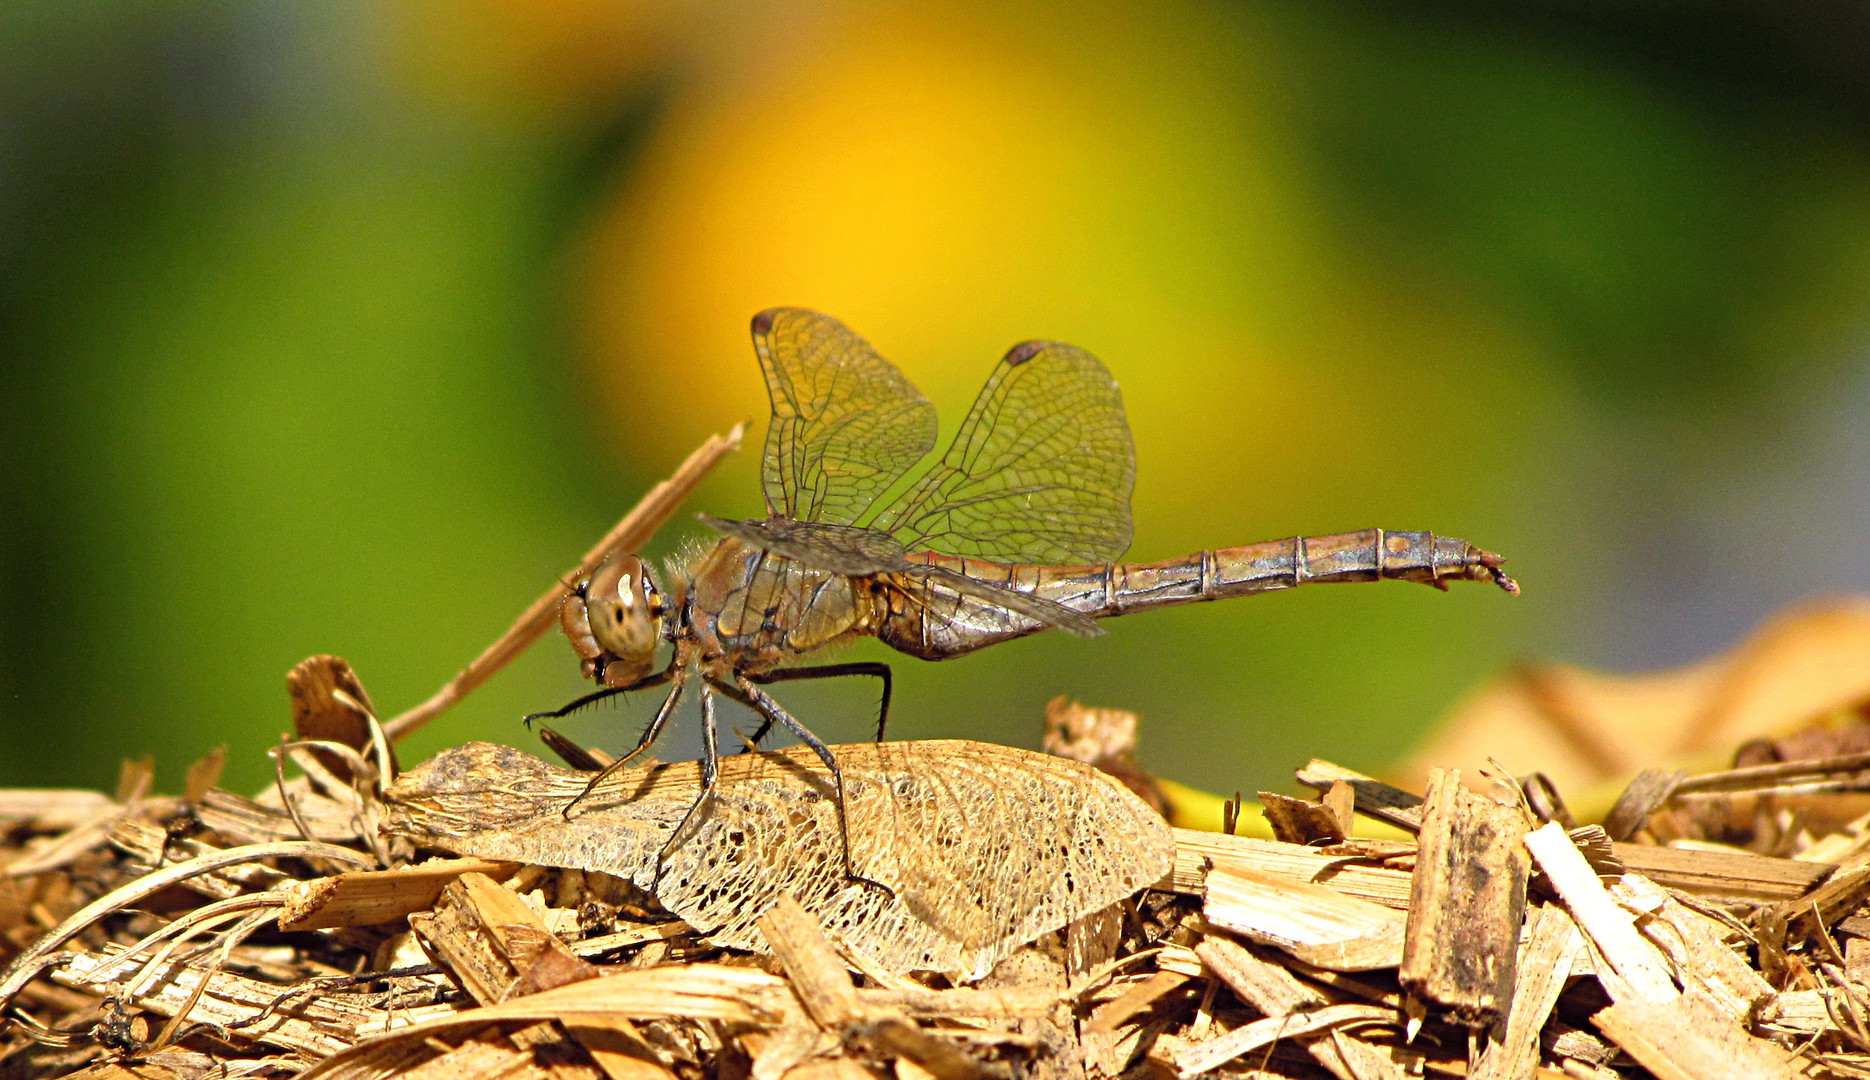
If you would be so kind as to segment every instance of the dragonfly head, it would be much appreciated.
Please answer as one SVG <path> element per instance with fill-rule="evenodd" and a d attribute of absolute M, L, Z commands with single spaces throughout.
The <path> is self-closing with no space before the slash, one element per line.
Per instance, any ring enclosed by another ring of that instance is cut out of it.
<path fill-rule="evenodd" d="M 607 686 L 626 686 L 652 673 L 667 606 L 642 560 L 633 555 L 619 553 L 608 558 L 561 608 L 561 624 L 575 651 L 582 657 L 585 675 Z"/>

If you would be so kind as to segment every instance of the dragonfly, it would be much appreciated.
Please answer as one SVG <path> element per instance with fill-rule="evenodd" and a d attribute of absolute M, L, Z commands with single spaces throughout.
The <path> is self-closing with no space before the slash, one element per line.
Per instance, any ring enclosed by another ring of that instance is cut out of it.
<path fill-rule="evenodd" d="M 673 850 L 713 791 L 716 778 L 715 694 L 740 703 L 763 718 L 754 745 L 776 724 L 810 747 L 842 793 L 844 780 L 832 751 L 766 689 L 786 681 L 867 675 L 881 680 L 878 742 L 886 732 L 892 684 L 889 665 L 873 661 L 811 664 L 808 658 L 868 635 L 916 659 L 943 660 L 1045 630 L 1097 637 L 1101 618 L 1318 583 L 1405 580 L 1446 588 L 1453 581 L 1491 582 L 1512 595 L 1520 591 L 1496 554 L 1434 532 L 1375 529 L 1321 536 L 1297 536 L 1148 563 L 1119 562 L 1131 542 L 1135 455 L 1118 385 L 1101 361 L 1079 347 L 1047 340 L 1018 343 L 998 362 L 945 452 L 917 474 L 937 443 L 936 410 L 906 377 L 861 337 L 831 316 L 800 308 L 774 308 L 752 318 L 752 337 L 772 406 L 760 469 L 767 517 L 748 521 L 700 516 L 722 536 L 713 546 L 677 560 L 662 579 L 635 553 L 614 554 L 566 598 L 561 625 L 597 690 L 537 718 L 563 716 L 608 697 L 667 686 L 667 694 L 633 750 L 594 776 L 565 814 L 610 774 L 651 747 L 691 686 L 698 694 L 702 716 L 699 796 L 663 850 Z"/>

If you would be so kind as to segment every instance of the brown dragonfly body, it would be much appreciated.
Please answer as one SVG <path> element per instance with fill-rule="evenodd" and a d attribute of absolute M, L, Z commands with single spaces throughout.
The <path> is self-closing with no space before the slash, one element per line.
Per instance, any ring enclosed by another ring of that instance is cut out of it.
<path fill-rule="evenodd" d="M 1070 345 L 1034 341 L 1015 346 L 997 366 L 947 451 L 916 479 L 905 478 L 935 446 L 935 411 L 898 370 L 836 320 L 801 309 L 773 309 L 754 317 L 753 335 L 774 410 L 762 461 L 768 517 L 754 521 L 702 519 L 725 535 L 715 546 L 671 568 L 666 594 L 634 555 L 613 556 L 565 602 L 563 628 L 601 689 L 545 716 L 559 716 L 614 693 L 673 686 L 627 762 L 649 747 L 671 716 L 691 676 L 699 676 L 703 743 L 701 808 L 713 784 L 715 748 L 713 691 L 747 705 L 771 724 L 785 726 L 813 748 L 840 785 L 842 780 L 831 752 L 762 688 L 788 680 L 867 674 L 883 681 L 878 738 L 887 722 L 891 671 L 878 661 L 800 667 L 801 659 L 867 635 L 918 659 L 940 660 L 1053 627 L 1085 637 L 1102 634 L 1097 618 L 1323 582 L 1410 580 L 1445 588 L 1449 580 L 1486 581 L 1517 594 L 1498 557 L 1457 538 L 1383 529 L 1264 542 L 1145 564 L 1118 562 L 1130 540 L 1134 453 L 1116 384 L 1096 358 Z M 658 668 L 658 647 L 667 642 L 674 654 Z"/>
<path fill-rule="evenodd" d="M 731 536 L 718 543 L 685 575 L 689 610 L 685 621 L 700 661 L 715 660 L 726 669 L 759 674 L 862 636 L 873 636 L 900 652 L 925 660 L 947 659 L 1050 628 L 1052 624 L 934 581 L 890 573 L 855 576 L 805 569 L 781 575 L 764 573 L 767 552 Z M 1496 580 L 1498 559 L 1462 540 L 1428 533 L 1369 529 L 1330 536 L 1296 537 L 1198 553 L 1162 562 L 1063 566 L 1017 565 L 924 552 L 910 554 L 908 560 L 943 566 L 968 578 L 1040 598 L 1096 619 L 1319 583 L 1399 580 L 1438 584 L 1451 580 Z"/>

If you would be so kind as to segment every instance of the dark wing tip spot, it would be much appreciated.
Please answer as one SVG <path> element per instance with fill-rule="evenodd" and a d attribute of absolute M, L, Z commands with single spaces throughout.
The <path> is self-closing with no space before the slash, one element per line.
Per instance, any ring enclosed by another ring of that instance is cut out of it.
<path fill-rule="evenodd" d="M 1004 362 L 1010 366 L 1016 366 L 1026 363 L 1040 353 L 1053 346 L 1054 342 L 1035 340 L 1020 343 L 1012 347 L 1006 355 Z"/>
<path fill-rule="evenodd" d="M 751 327 L 752 333 L 756 336 L 765 336 L 770 332 L 777 317 L 787 309 L 781 308 L 771 308 L 759 312 L 752 317 Z"/>

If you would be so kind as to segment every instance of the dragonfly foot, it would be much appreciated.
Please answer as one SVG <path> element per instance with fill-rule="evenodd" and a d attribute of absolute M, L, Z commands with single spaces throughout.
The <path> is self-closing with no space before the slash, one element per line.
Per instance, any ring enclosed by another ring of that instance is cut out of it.
<path fill-rule="evenodd" d="M 863 876 L 852 871 L 846 870 L 845 877 L 847 881 L 858 884 L 866 888 L 880 891 L 886 900 L 893 901 L 897 899 L 895 891 L 885 884 Z"/>

